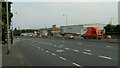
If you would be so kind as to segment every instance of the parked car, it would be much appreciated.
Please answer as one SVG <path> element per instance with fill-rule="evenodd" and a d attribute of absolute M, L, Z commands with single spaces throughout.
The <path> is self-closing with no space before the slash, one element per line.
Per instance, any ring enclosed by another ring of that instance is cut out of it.
<path fill-rule="evenodd" d="M 74 39 L 74 36 L 70 34 L 67 34 L 63 37 L 70 39 Z"/>
<path fill-rule="evenodd" d="M 62 35 L 58 34 L 56 34 L 57 39 L 58 38 L 62 38 Z"/>
<path fill-rule="evenodd" d="M 111 39 L 111 35 L 104 35 L 104 37 L 103 35 L 104 39 Z"/>

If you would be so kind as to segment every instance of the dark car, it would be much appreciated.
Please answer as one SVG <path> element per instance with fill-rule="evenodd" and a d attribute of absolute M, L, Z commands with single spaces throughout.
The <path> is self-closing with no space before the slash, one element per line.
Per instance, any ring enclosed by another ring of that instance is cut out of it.
<path fill-rule="evenodd" d="M 67 34 L 63 37 L 70 39 L 74 39 L 74 36 L 70 34 Z"/>

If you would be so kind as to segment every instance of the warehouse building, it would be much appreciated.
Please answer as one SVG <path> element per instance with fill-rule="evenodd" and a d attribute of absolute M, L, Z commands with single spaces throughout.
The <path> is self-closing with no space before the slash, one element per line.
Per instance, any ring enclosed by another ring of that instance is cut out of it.
<path fill-rule="evenodd" d="M 91 24 L 84 24 L 74 25 L 62 26 L 60 27 L 61 29 L 60 28 L 61 34 L 68 33 L 72 33 L 72 34 L 76 33 L 80 34 L 80 29 L 84 27 L 98 27 L 102 29 L 104 29 L 105 24 L 98 23 L 95 23 Z"/>

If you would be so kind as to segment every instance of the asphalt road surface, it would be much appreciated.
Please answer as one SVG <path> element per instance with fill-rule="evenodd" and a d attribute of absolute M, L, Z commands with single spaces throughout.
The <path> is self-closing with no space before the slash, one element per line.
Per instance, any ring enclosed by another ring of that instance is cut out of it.
<path fill-rule="evenodd" d="M 15 44 L 24 58 L 28 65 L 29 66 L 75 66 L 79 67 L 88 66 L 118 66 L 118 44 L 116 43 L 110 43 L 94 42 L 82 41 L 78 40 L 68 39 L 50 38 L 22 38 L 18 39 L 15 40 L 18 40 Z"/>

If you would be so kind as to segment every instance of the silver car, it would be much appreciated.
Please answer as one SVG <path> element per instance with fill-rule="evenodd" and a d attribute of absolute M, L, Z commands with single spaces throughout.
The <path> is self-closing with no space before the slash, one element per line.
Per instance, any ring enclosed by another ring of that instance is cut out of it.
<path fill-rule="evenodd" d="M 58 38 L 62 38 L 62 35 L 58 34 L 55 36 Z"/>
<path fill-rule="evenodd" d="M 70 34 L 67 34 L 63 37 L 70 39 L 74 39 L 74 36 Z"/>

